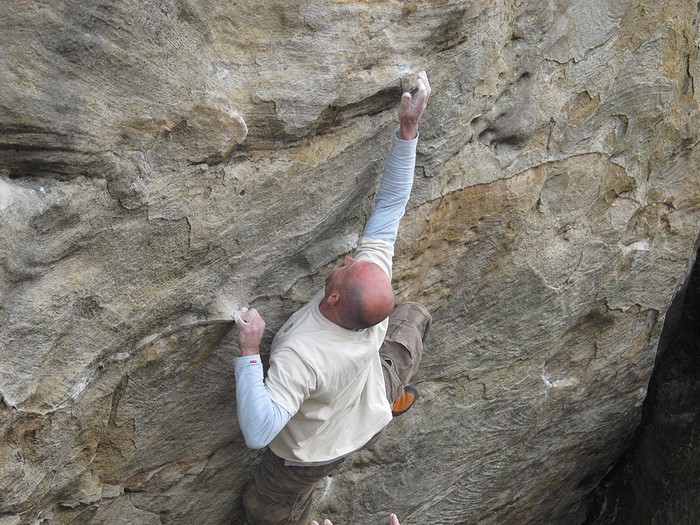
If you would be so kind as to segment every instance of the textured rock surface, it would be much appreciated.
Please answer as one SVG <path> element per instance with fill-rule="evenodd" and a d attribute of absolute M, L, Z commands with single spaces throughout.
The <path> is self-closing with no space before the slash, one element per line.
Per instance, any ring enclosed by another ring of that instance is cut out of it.
<path fill-rule="evenodd" d="M 418 379 L 423 398 L 410 415 L 393 423 L 375 448 L 357 455 L 319 490 L 317 512 L 343 523 L 381 523 L 391 509 L 407 524 L 580 523 L 586 516 L 591 492 L 619 457 L 626 437 L 637 427 L 668 306 L 687 278 L 700 230 L 699 117 L 694 83 L 698 77 L 698 14 L 695 2 L 642 0 L 311 1 L 16 1 L 4 3 L 0 26 L 0 396 L 0 524 L 48 523 L 211 524 L 242 522 L 239 498 L 258 454 L 245 448 L 236 424 L 231 358 L 236 349 L 226 323 L 207 322 L 242 304 L 257 306 L 268 322 L 268 337 L 322 283 L 325 274 L 355 243 L 373 198 L 400 94 L 421 67 L 428 70 L 435 92 L 422 128 L 415 188 L 397 248 L 395 282 L 400 297 L 424 302 L 435 315 L 432 340 Z"/>

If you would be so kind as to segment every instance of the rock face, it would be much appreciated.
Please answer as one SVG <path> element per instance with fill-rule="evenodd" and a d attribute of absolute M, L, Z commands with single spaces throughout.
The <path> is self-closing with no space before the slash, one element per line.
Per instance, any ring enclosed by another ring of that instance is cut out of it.
<path fill-rule="evenodd" d="M 418 376 L 421 404 L 391 424 L 376 447 L 352 457 L 318 492 L 316 514 L 344 523 L 383 523 L 394 510 L 405 524 L 571 524 L 585 520 L 593 490 L 615 462 L 638 424 L 668 307 L 687 279 L 700 234 L 700 121 L 694 84 L 699 75 L 697 6 L 688 0 L 352 1 L 101 0 L 17 1 L 4 4 L 0 21 L 0 304 L 0 524 L 204 524 L 243 523 L 239 501 L 259 453 L 246 449 L 236 423 L 232 357 L 237 353 L 227 314 L 242 304 L 258 307 L 268 324 L 267 342 L 287 316 L 323 284 L 324 274 L 352 249 L 371 207 L 401 93 L 424 67 L 435 90 L 422 126 L 414 191 L 397 246 L 395 284 L 399 298 L 423 302 L 435 316 L 430 347 Z"/>

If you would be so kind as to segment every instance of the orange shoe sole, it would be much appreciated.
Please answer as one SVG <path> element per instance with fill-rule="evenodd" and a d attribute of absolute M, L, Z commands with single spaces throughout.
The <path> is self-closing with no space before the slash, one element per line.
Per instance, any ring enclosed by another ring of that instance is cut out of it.
<path fill-rule="evenodd" d="M 394 418 L 404 413 L 414 405 L 419 396 L 418 392 L 413 386 L 404 386 L 404 391 L 394 402 L 392 406 L 392 414 Z"/>

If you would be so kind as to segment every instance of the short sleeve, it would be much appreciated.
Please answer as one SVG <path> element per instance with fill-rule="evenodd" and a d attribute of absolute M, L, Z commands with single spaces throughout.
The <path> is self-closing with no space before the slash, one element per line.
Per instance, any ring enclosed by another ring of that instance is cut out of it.
<path fill-rule="evenodd" d="M 392 276 L 392 262 L 394 251 L 394 247 L 391 243 L 384 241 L 367 237 L 361 237 L 354 255 L 356 260 L 364 260 L 372 262 L 380 266 L 391 279 Z"/>
<path fill-rule="evenodd" d="M 271 355 L 269 371 L 265 380 L 265 385 L 272 401 L 278 404 L 292 415 L 296 413 L 303 402 L 315 391 L 317 382 L 315 373 L 299 356 L 293 349 L 282 347 L 275 349 Z"/>

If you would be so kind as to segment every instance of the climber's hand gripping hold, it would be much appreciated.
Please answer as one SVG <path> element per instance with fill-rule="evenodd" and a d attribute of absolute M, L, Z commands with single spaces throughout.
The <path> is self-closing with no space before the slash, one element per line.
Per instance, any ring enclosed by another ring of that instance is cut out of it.
<path fill-rule="evenodd" d="M 247 356 L 259 354 L 259 350 L 265 326 L 265 322 L 256 309 L 250 309 L 242 307 L 234 313 L 233 318 L 239 329 L 239 344 L 241 356 Z"/>

